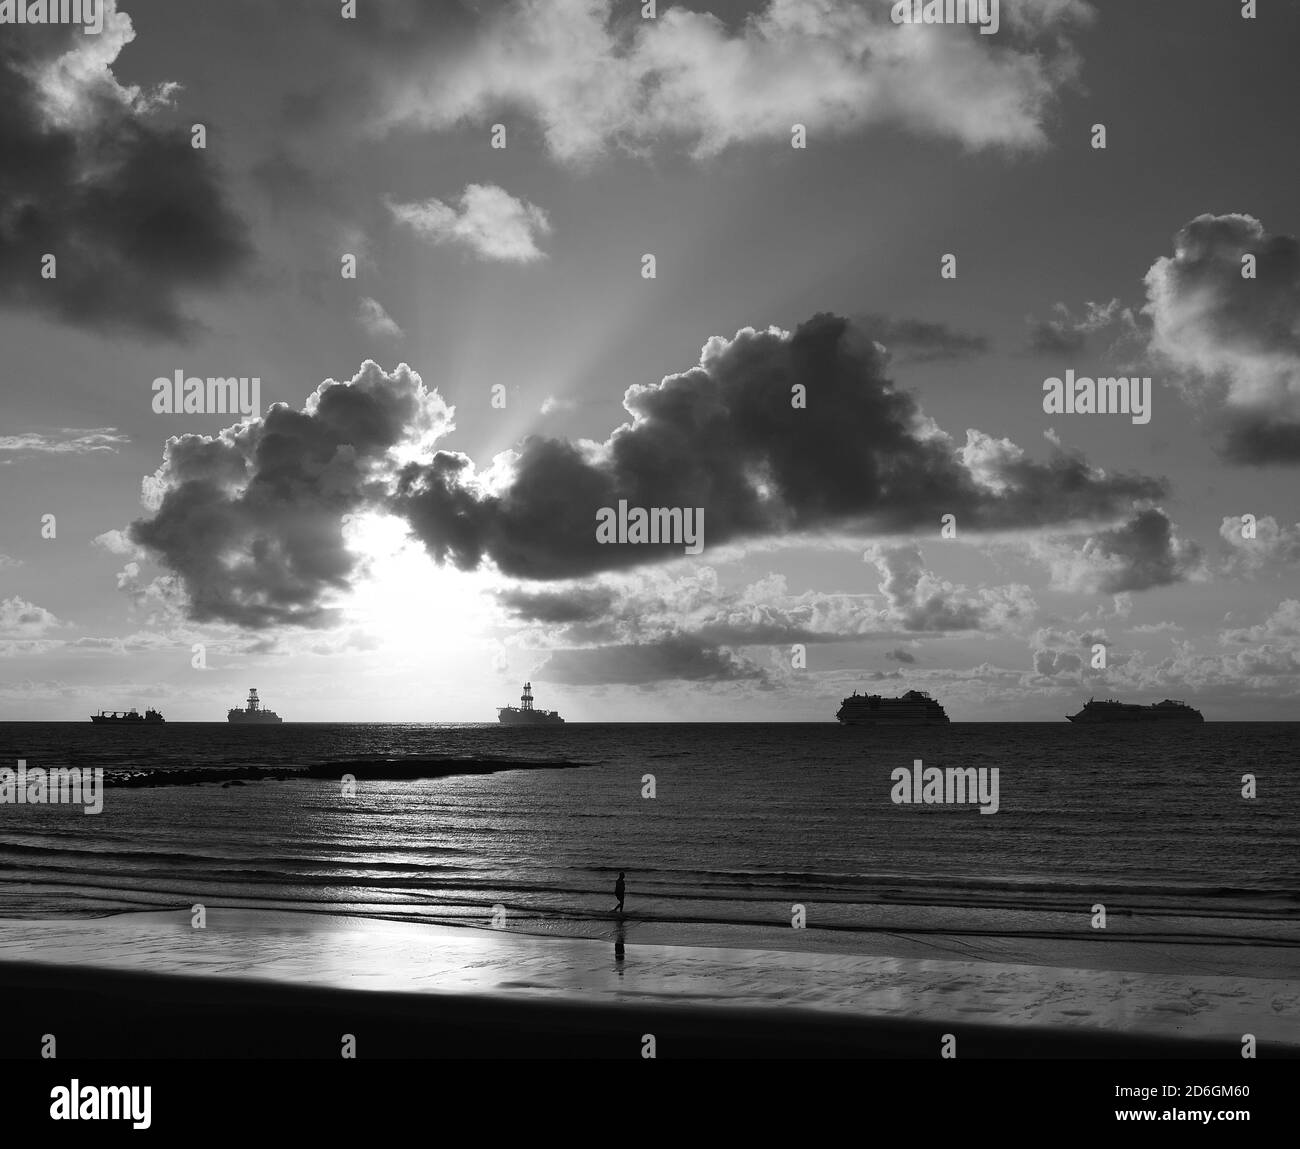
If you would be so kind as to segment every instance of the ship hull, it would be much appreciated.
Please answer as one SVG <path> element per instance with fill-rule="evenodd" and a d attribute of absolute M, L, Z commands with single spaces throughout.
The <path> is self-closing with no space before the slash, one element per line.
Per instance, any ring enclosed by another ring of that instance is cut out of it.
<path fill-rule="evenodd" d="M 949 724 L 950 720 L 946 717 L 910 716 L 881 717 L 861 716 L 847 716 L 837 715 L 837 719 L 842 725 L 857 726 L 939 726 Z"/>
<path fill-rule="evenodd" d="M 1140 707 L 1138 712 L 1113 713 L 1100 715 L 1082 713 L 1066 716 L 1069 722 L 1083 725 L 1102 724 L 1151 723 L 1184 725 L 1204 723 L 1204 717 L 1198 712 L 1186 714 L 1153 713 Z"/>
<path fill-rule="evenodd" d="M 283 719 L 276 715 L 269 712 L 260 711 L 251 716 L 244 712 L 232 711 L 228 713 L 228 722 L 232 724 L 257 725 L 275 725 L 282 724 Z"/>
<path fill-rule="evenodd" d="M 565 720 L 557 714 L 551 714 L 535 711 L 526 711 L 516 708 L 500 708 L 499 713 L 499 722 L 504 725 L 519 726 L 544 726 L 563 725 Z"/>
<path fill-rule="evenodd" d="M 127 718 L 114 718 L 106 716 L 91 715 L 92 724 L 117 725 L 115 726 L 128 725 L 132 726 L 143 725 L 151 726 L 165 723 L 165 719 Z"/>

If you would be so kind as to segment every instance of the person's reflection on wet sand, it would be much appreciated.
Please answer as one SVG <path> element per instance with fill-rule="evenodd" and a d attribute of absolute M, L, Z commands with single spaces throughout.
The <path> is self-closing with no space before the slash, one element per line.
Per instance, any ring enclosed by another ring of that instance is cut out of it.
<path fill-rule="evenodd" d="M 625 959 L 625 926 L 620 922 L 616 928 L 616 937 L 614 947 L 615 962 L 617 971 L 620 977 L 624 974 L 623 964 Z"/>

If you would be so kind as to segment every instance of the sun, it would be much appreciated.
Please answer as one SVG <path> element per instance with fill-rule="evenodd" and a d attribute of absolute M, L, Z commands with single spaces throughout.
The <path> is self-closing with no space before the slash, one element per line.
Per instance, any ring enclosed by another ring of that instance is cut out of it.
<path fill-rule="evenodd" d="M 435 656 L 443 664 L 492 644 L 492 631 L 501 621 L 488 592 L 494 580 L 486 573 L 466 572 L 438 564 L 410 534 L 407 524 L 391 515 L 371 512 L 350 516 L 343 526 L 346 545 L 360 559 L 360 576 L 341 604 L 348 620 L 392 656 Z"/>

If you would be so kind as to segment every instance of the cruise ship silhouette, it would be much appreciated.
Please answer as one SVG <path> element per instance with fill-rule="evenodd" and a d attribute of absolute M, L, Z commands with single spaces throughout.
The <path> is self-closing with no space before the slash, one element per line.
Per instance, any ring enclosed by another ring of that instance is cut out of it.
<path fill-rule="evenodd" d="M 1204 721 L 1201 712 L 1181 701 L 1168 699 L 1149 705 L 1126 703 L 1111 699 L 1097 700 L 1091 698 L 1077 714 L 1066 716 L 1069 722 L 1086 724 L 1094 723 L 1135 722 L 1183 722 L 1200 723 Z"/>
<path fill-rule="evenodd" d="M 922 691 L 910 690 L 900 697 L 892 698 L 876 695 L 860 695 L 856 692 L 844 700 L 836 716 L 839 722 L 849 725 L 866 726 L 889 725 L 935 725 L 946 724 L 950 721 L 941 704 Z"/>

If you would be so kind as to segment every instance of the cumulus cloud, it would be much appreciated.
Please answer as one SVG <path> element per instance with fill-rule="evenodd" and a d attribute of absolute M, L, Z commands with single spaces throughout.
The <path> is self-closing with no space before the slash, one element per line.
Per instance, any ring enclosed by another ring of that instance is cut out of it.
<path fill-rule="evenodd" d="M 35 638 L 50 630 L 63 625 L 53 613 L 44 608 L 15 596 L 0 600 L 0 634 L 8 637 L 25 638 Z"/>
<path fill-rule="evenodd" d="M 132 542 L 127 531 L 119 529 L 112 529 L 104 532 L 92 539 L 92 544 L 112 554 L 137 558 L 143 557 L 141 550 L 136 544 Z"/>
<path fill-rule="evenodd" d="M 901 648 L 896 648 L 886 652 L 884 657 L 889 660 L 895 661 L 906 664 L 914 664 L 917 657 L 905 649 Z"/>
<path fill-rule="evenodd" d="M 932 532 L 944 514 L 955 514 L 965 531 L 1026 530 L 1039 526 L 1116 521 L 1135 504 L 1165 491 L 1159 479 L 1093 469 L 1079 456 L 1057 452 L 1045 462 L 1034 461 L 1012 443 L 970 429 L 960 449 L 885 376 L 883 350 L 845 319 L 821 314 L 792 332 L 748 329 L 707 342 L 697 366 L 657 383 L 629 387 L 624 402 L 631 418 L 601 443 L 532 436 L 480 473 L 466 455 L 432 447 L 449 425 L 447 409 L 404 364 L 390 377 L 369 361 L 349 384 L 325 383 L 301 414 L 284 406 L 214 437 L 190 435 L 169 441 L 163 466 L 144 486 L 151 517 L 133 523 L 129 538 L 160 556 L 194 598 L 195 616 L 261 626 L 284 622 L 319 624 L 322 595 L 345 584 L 355 564 L 342 544 L 341 516 L 365 508 L 401 516 L 435 559 L 469 571 L 489 562 L 509 577 L 533 580 L 577 578 L 681 558 L 681 545 L 601 545 L 594 529 L 600 507 L 704 508 L 704 545 L 801 536 Z M 801 387 L 807 406 L 791 405 Z"/>
<path fill-rule="evenodd" d="M 631 507 L 704 507 L 706 548 L 729 540 L 837 530 L 879 533 L 931 530 L 949 512 L 973 531 L 1114 518 L 1134 500 L 1157 497 L 1165 487 L 1159 479 L 1094 470 L 1078 456 L 1056 452 L 1048 462 L 1033 461 L 1013 444 L 971 430 L 960 450 L 885 375 L 886 355 L 865 333 L 841 317 L 820 314 L 791 332 L 744 328 L 731 339 L 715 337 L 705 345 L 698 366 L 657 383 L 629 387 L 623 404 L 632 417 L 601 444 L 532 436 L 481 475 L 465 455 L 440 451 L 431 462 L 407 468 L 394 504 L 436 558 L 470 570 L 489 558 L 508 576 L 555 580 L 680 556 L 680 547 L 600 545 L 594 537 L 595 512 L 625 499 Z M 791 406 L 795 387 L 806 388 L 806 409 Z"/>
<path fill-rule="evenodd" d="M 1034 671 L 1038 674 L 1048 677 L 1077 674 L 1083 668 L 1083 658 L 1074 652 L 1039 649 L 1034 651 L 1033 658 Z"/>
<path fill-rule="evenodd" d="M 1242 516 L 1224 516 L 1218 534 L 1230 547 L 1225 565 L 1226 573 L 1237 575 L 1283 571 L 1292 572 L 1300 561 L 1300 523 L 1288 525 L 1279 523 L 1271 515 L 1257 516 L 1253 530 L 1254 538 L 1246 538 Z"/>
<path fill-rule="evenodd" d="M 454 205 L 432 198 L 422 202 L 402 203 L 387 201 L 388 210 L 398 222 L 410 227 L 422 238 L 434 244 L 454 244 L 464 247 L 484 260 L 525 263 L 544 259 L 545 254 L 538 245 L 539 239 L 550 234 L 552 229 L 546 214 L 541 208 L 513 196 L 498 186 L 489 184 L 469 184 Z"/>
<path fill-rule="evenodd" d="M 251 255 L 243 224 L 231 210 L 205 151 L 191 148 L 188 127 L 162 127 L 155 113 L 173 99 L 177 87 L 168 83 L 149 91 L 119 83 L 112 70 L 121 49 L 135 38 L 130 18 L 111 0 L 103 0 L 104 32 L 87 36 L 74 24 L 6 33 L 0 40 L 0 153 L 5 159 L 5 178 L 0 183 L 0 305 L 39 309 L 66 323 L 94 329 L 123 329 L 151 337 L 185 338 L 198 326 L 183 310 L 182 293 L 229 283 Z M 57 278 L 40 277 L 44 254 L 57 256 Z"/>
<path fill-rule="evenodd" d="M 168 439 L 162 467 L 145 482 L 145 502 L 154 514 L 131 524 L 128 536 L 177 575 L 189 599 L 191 617 L 199 621 L 220 620 L 255 629 L 283 623 L 321 627 L 334 618 L 322 601 L 329 591 L 345 589 L 358 561 L 344 544 L 345 517 L 382 498 L 385 483 L 406 451 L 417 451 L 450 428 L 451 411 L 405 363 L 389 375 L 369 360 L 349 382 L 325 381 L 300 412 L 278 403 L 263 417 L 229 428 L 216 436 L 188 435 Z"/>
<path fill-rule="evenodd" d="M 941 579 L 925 568 L 920 548 L 913 543 L 895 546 L 875 546 L 864 556 L 875 565 L 881 576 L 880 589 L 888 604 L 890 618 L 906 631 L 965 631 L 996 625 L 1000 626 L 1032 614 L 1035 604 L 1027 587 L 1018 584 L 1002 587 L 969 590 Z"/>
<path fill-rule="evenodd" d="M 458 124 L 487 122 L 505 109 L 520 109 L 536 121 L 549 151 L 562 161 L 585 162 L 616 146 L 640 152 L 669 140 L 703 158 L 740 143 L 789 139 L 792 123 L 803 123 L 814 138 L 884 124 L 958 142 L 971 149 L 994 147 L 1030 149 L 1046 145 L 1045 122 L 1061 89 L 1075 79 L 1080 65 L 1067 34 L 1092 20 L 1093 9 L 1081 1 L 1002 0 L 1003 28 L 998 37 L 979 36 L 970 28 L 892 24 L 888 4 L 846 0 L 770 0 L 731 29 L 713 14 L 662 4 L 656 20 L 616 15 L 613 0 L 517 0 L 497 8 L 473 29 L 411 65 L 385 71 L 374 127 L 444 129 Z"/>
<path fill-rule="evenodd" d="M 1053 627 L 1043 627 L 1032 636 L 1031 645 L 1033 670 L 1036 675 L 1049 678 L 1079 678 L 1086 674 L 1093 644 L 1107 641 L 1103 632 L 1080 633 L 1070 629 L 1063 631 Z"/>
<path fill-rule="evenodd" d="M 1261 624 L 1245 628 L 1232 628 L 1222 632 L 1221 640 L 1228 643 L 1277 644 L 1300 646 L 1300 604 L 1300 600 L 1288 599 L 1281 602 L 1275 611 Z"/>
<path fill-rule="evenodd" d="M 1168 516 L 1160 508 L 1145 508 L 1121 525 L 1091 533 L 1079 544 L 1077 540 L 1048 538 L 1032 540 L 1027 544 L 1031 553 L 1050 566 L 1053 585 L 1058 589 L 1090 593 L 1117 594 L 1173 584 L 1202 576 L 1204 569 L 1203 550 L 1194 542 L 1180 538 Z"/>
<path fill-rule="evenodd" d="M 1294 237 L 1270 234 L 1259 220 L 1246 214 L 1203 215 L 1189 222 L 1174 239 L 1174 255 L 1158 259 L 1146 274 L 1147 302 L 1144 312 L 1152 324 L 1150 351 L 1177 371 L 1187 393 L 1197 400 L 1213 399 L 1225 422 L 1222 444 L 1226 458 L 1243 464 L 1300 463 L 1300 243 Z M 1254 261 L 1254 279 L 1244 276 L 1248 256 Z"/>

